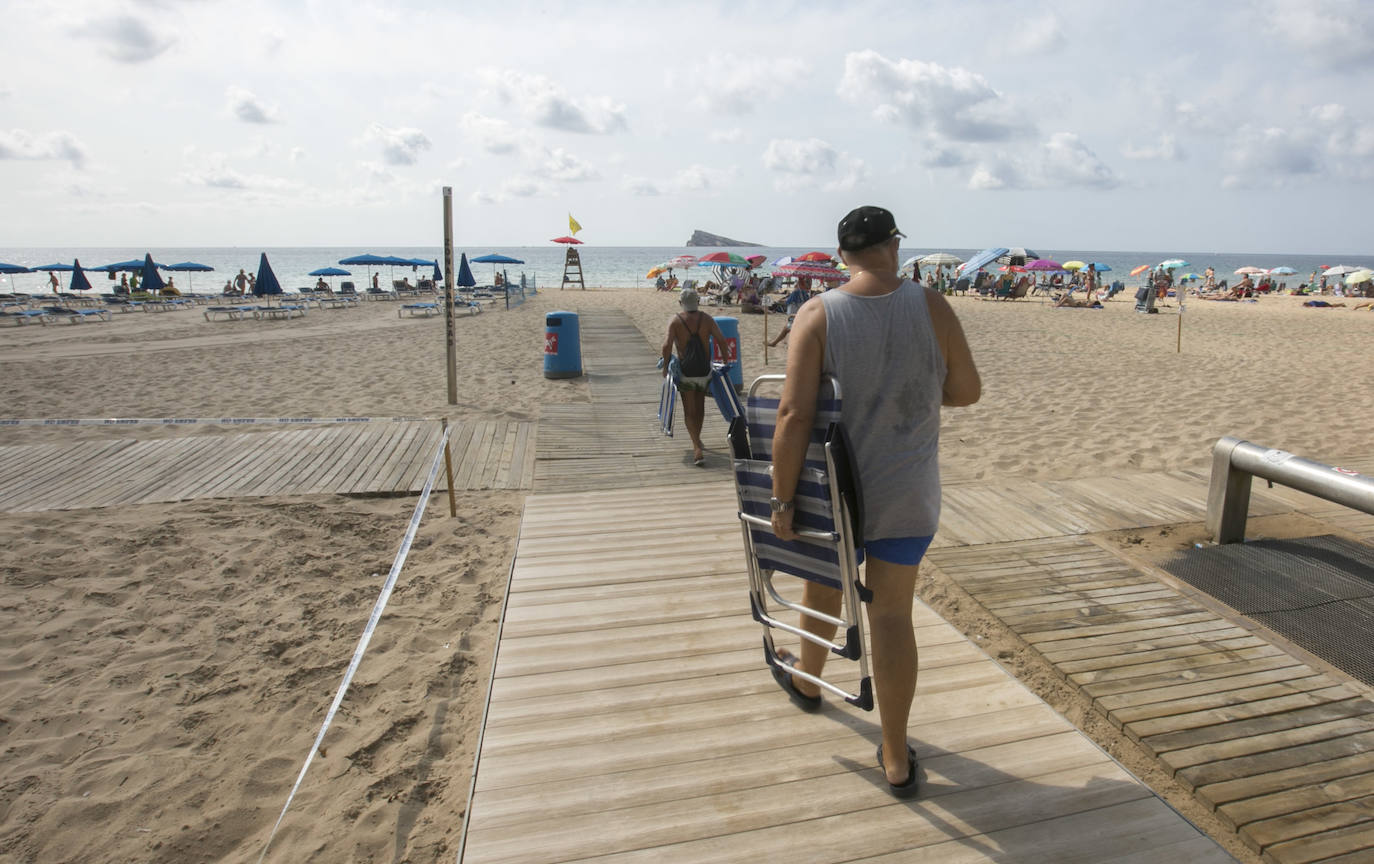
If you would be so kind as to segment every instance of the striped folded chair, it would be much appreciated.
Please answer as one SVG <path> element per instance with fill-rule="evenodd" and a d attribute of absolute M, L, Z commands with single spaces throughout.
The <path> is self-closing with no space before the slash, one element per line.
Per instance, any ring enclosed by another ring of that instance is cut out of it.
<path fill-rule="evenodd" d="M 840 417 L 839 383 L 830 375 L 823 378 L 811 440 L 794 499 L 794 524 L 800 539 L 782 542 L 772 532 L 770 511 L 772 443 L 778 405 L 778 394 L 785 375 L 764 375 L 754 381 L 749 390 L 743 416 L 730 423 L 730 437 L 737 499 L 749 571 L 751 613 L 764 627 L 763 641 L 766 661 L 771 667 L 809 681 L 867 711 L 873 707 L 872 687 L 864 646 L 861 603 L 871 601 L 871 592 L 859 582 L 859 547 L 862 541 L 862 496 Z M 774 642 L 774 630 L 827 647 L 832 653 L 858 663 L 860 679 L 855 693 L 781 663 Z M 843 599 L 840 617 L 836 618 L 784 597 L 773 583 L 777 573 L 813 581 L 840 589 Z M 777 617 L 772 605 L 836 624 L 838 641 L 827 641 Z"/>

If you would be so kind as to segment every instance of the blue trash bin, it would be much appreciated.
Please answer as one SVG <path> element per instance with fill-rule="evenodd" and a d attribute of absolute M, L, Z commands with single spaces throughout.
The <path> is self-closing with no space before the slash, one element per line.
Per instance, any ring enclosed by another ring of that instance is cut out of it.
<path fill-rule="evenodd" d="M 728 362 L 733 364 L 729 372 L 730 378 L 737 392 L 742 391 L 744 386 L 744 381 L 739 352 L 739 332 L 738 319 L 734 317 L 724 316 L 714 318 L 726 340 L 726 345 L 714 345 L 713 360 L 717 362 Z"/>
<path fill-rule="evenodd" d="M 579 318 L 577 313 L 566 311 L 554 311 L 546 314 L 546 330 L 544 356 L 544 376 L 551 379 L 572 378 L 582 375 L 580 352 Z"/>

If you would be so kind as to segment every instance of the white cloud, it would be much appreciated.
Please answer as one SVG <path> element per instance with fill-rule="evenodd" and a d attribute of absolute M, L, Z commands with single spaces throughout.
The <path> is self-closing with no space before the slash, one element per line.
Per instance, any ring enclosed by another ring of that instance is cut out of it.
<path fill-rule="evenodd" d="M 728 54 L 714 54 L 701 58 L 682 77 L 682 84 L 694 91 L 693 104 L 708 112 L 741 115 L 752 113 L 760 103 L 777 99 L 790 87 L 795 87 L 808 68 L 801 59 L 790 57 L 767 56 L 760 53 L 746 55 Z M 677 76 L 669 74 L 670 83 L 674 83 Z"/>
<path fill-rule="evenodd" d="M 599 179 L 600 175 L 592 165 L 560 148 L 555 148 L 546 152 L 546 157 L 540 166 L 538 173 L 547 178 L 564 182 L 580 182 Z"/>
<path fill-rule="evenodd" d="M 625 175 L 622 179 L 621 188 L 633 195 L 644 197 L 651 197 L 660 195 L 661 193 L 658 187 L 653 181 L 646 177 Z"/>
<path fill-rule="evenodd" d="M 804 139 L 772 139 L 761 156 L 765 167 L 781 176 L 775 178 L 774 187 L 780 191 L 794 191 L 798 189 L 821 186 L 831 191 L 843 191 L 851 189 L 868 176 L 864 162 L 838 150 L 819 138 Z"/>
<path fill-rule="evenodd" d="M 460 125 L 469 136 L 475 139 L 486 152 L 497 155 L 507 155 L 517 151 L 519 142 L 516 130 L 507 121 L 490 117 L 477 112 L 466 112 L 460 120 Z"/>
<path fill-rule="evenodd" d="M 174 37 L 162 35 L 141 19 L 128 14 L 94 19 L 74 29 L 74 34 L 100 43 L 105 54 L 118 62 L 131 64 L 149 61 L 164 53 L 175 41 Z"/>
<path fill-rule="evenodd" d="M 605 97 L 592 97 L 574 100 L 556 83 L 542 75 L 528 74 L 508 69 L 504 70 L 487 68 L 479 71 L 478 76 L 490 88 L 490 92 L 504 104 L 513 105 L 528 121 L 537 125 L 562 131 L 585 134 L 608 134 L 626 129 L 625 106 Z"/>
<path fill-rule="evenodd" d="M 1320 167 L 1319 152 L 1310 136 L 1276 127 L 1261 129 L 1247 126 L 1236 130 L 1224 158 L 1228 171 L 1222 181 L 1223 187 L 1284 186 L 1291 178 L 1317 174 Z"/>
<path fill-rule="evenodd" d="M 1182 161 L 1185 156 L 1174 135 L 1169 133 L 1162 133 L 1157 142 L 1137 146 L 1133 142 L 1129 142 L 1123 146 L 1121 152 L 1128 159 L 1148 161 Z"/>
<path fill-rule="evenodd" d="M 231 85 L 226 91 L 229 112 L 238 119 L 245 122 L 257 124 L 268 124 L 277 122 L 277 112 L 276 107 L 265 103 L 251 92 L 243 88 Z"/>
<path fill-rule="evenodd" d="M 414 165 L 419 159 L 422 152 L 431 149 L 433 143 L 421 130 L 405 127 L 393 129 L 374 123 L 367 130 L 364 136 L 365 144 L 380 146 L 383 161 L 389 166 Z"/>
<path fill-rule="evenodd" d="M 794 174 L 829 174 L 834 172 L 838 153 L 829 143 L 816 138 L 802 139 L 775 139 L 770 141 L 763 154 L 764 165 L 770 170 Z"/>
<path fill-rule="evenodd" d="M 663 195 L 717 195 L 731 188 L 737 180 L 737 172 L 733 167 L 724 169 L 714 168 L 697 163 L 693 163 L 675 172 L 672 177 L 665 180 L 656 180 L 642 176 L 626 175 L 621 180 L 621 188 L 633 195 L 649 197 Z"/>
<path fill-rule="evenodd" d="M 307 151 L 303 148 L 298 146 L 292 148 L 289 154 L 289 160 L 293 163 L 299 162 L 307 158 Z"/>
<path fill-rule="evenodd" d="M 218 189 L 299 195 L 305 187 L 299 181 L 263 174 L 245 174 L 229 167 L 223 160 L 222 155 L 216 154 L 207 166 L 186 172 L 181 175 L 182 181 L 190 185 Z"/>
<path fill-rule="evenodd" d="M 1311 111 L 1312 127 L 1324 136 L 1324 148 L 1331 167 L 1339 174 L 1358 179 L 1368 179 L 1374 176 L 1374 121 L 1362 118 L 1352 120 L 1343 105 L 1331 103 L 1317 107 Z"/>
<path fill-rule="evenodd" d="M 745 134 L 742 129 L 737 127 L 725 130 L 716 130 L 709 133 L 708 139 L 714 143 L 731 144 L 736 144 L 740 143 L 744 140 Z"/>
<path fill-rule="evenodd" d="M 1022 56 L 1051 54 L 1062 49 L 1067 41 L 1057 17 L 1051 13 L 1022 22 L 1019 26 L 1013 26 L 1009 31 L 1012 36 L 1006 43 L 1007 49 L 1013 54 Z"/>
<path fill-rule="evenodd" d="M 498 204 L 514 198 L 554 197 L 557 189 L 544 178 L 523 174 L 514 174 L 504 179 L 496 189 L 479 188 L 472 193 L 471 200 L 479 204 Z"/>
<path fill-rule="evenodd" d="M 970 175 L 967 186 L 974 190 L 1071 188 L 1078 187 L 1109 189 L 1119 185 L 1120 181 L 1112 170 L 1073 133 L 1061 132 L 1054 134 L 1037 149 L 1021 156 L 999 153 L 980 160 Z"/>
<path fill-rule="evenodd" d="M 1015 107 L 980 75 L 959 67 L 947 68 L 937 63 L 914 60 L 890 61 L 871 49 L 846 54 L 843 74 L 838 90 L 842 97 L 857 104 L 874 104 L 874 117 L 884 121 L 898 122 L 952 141 L 969 142 L 1001 141 L 1026 136 L 1033 128 L 1022 119 Z"/>
<path fill-rule="evenodd" d="M 1108 166 L 1073 133 L 1060 132 L 1052 135 L 1042 150 L 1045 178 L 1047 185 L 1111 188 L 1119 184 L 1119 180 Z"/>
<path fill-rule="evenodd" d="M 20 129 L 0 131 L 0 159 L 27 160 L 65 160 L 78 169 L 83 167 L 87 156 L 84 146 L 70 132 L 58 131 L 36 134 Z"/>
<path fill-rule="evenodd" d="M 1298 55 L 1310 61 L 1340 68 L 1374 65 L 1374 53 L 1369 49 L 1374 42 L 1374 6 L 1360 0 L 1273 0 L 1267 10 L 1256 10 L 1257 15 L 1279 46 L 1287 50 L 1297 49 Z"/>

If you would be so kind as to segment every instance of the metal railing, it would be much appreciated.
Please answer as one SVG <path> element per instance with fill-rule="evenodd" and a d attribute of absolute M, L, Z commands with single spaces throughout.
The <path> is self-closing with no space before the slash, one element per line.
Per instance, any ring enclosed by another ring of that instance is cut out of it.
<path fill-rule="evenodd" d="M 1324 464 L 1296 456 L 1286 451 L 1263 447 L 1231 436 L 1224 436 L 1214 445 L 1212 470 L 1208 493 L 1206 527 L 1217 544 L 1243 542 L 1248 511 L 1252 477 L 1258 477 L 1370 514 L 1374 514 L 1374 479 L 1349 469 Z"/>

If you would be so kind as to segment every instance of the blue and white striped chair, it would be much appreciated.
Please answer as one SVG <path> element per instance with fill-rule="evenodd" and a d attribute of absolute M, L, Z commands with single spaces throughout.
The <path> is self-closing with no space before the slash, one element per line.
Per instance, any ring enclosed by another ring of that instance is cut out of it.
<path fill-rule="evenodd" d="M 872 687 L 864 646 L 861 603 L 871 601 L 871 592 L 859 582 L 859 546 L 862 541 L 862 513 L 861 492 L 840 417 L 839 383 L 831 376 L 823 377 L 810 443 L 794 499 L 794 524 L 800 539 L 782 542 L 772 533 L 770 512 L 772 442 L 783 375 L 764 375 L 755 380 L 749 390 L 742 417 L 731 423 L 730 432 L 736 492 L 748 564 L 751 613 L 764 627 L 765 658 L 769 665 L 809 681 L 867 711 L 873 707 Z M 850 692 L 818 677 L 781 664 L 774 642 L 775 629 L 826 647 L 833 653 L 859 664 L 860 679 L 857 692 Z M 844 598 L 839 619 L 783 597 L 774 585 L 774 575 L 781 573 L 839 588 Z M 836 624 L 838 641 L 827 641 L 775 616 L 772 605 Z"/>

